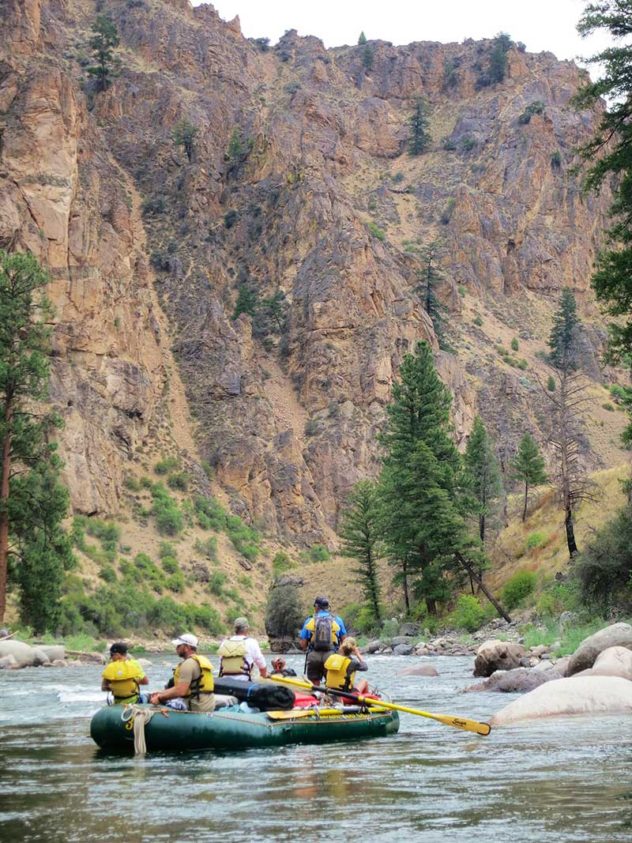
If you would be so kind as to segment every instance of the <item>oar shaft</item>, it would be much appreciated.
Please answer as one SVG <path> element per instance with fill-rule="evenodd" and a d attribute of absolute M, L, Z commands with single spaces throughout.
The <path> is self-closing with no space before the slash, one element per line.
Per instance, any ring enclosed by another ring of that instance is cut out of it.
<path fill-rule="evenodd" d="M 492 728 L 489 724 L 461 717 L 435 714 L 421 710 L 392 703 L 330 688 L 317 686 L 300 680 L 287 677 L 281 677 L 271 676 L 271 680 L 313 691 L 323 691 L 333 696 L 344 697 L 362 703 L 432 719 L 443 724 L 464 730 L 471 731 L 483 736 L 488 736 Z"/>

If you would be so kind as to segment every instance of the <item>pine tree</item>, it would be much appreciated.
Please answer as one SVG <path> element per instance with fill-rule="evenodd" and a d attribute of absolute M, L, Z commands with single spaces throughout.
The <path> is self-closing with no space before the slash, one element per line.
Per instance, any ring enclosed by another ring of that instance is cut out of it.
<path fill-rule="evenodd" d="M 444 280 L 444 275 L 438 263 L 439 242 L 433 241 L 421 250 L 420 259 L 421 265 L 418 273 L 419 283 L 418 289 L 425 309 L 432 321 L 439 347 L 443 349 L 447 348 L 445 336 L 443 315 L 444 309 L 439 300 L 436 292 L 437 288 Z"/>
<path fill-rule="evenodd" d="M 410 134 L 409 141 L 409 152 L 411 156 L 417 156 L 424 152 L 429 146 L 432 140 L 429 130 L 428 107 L 426 102 L 423 98 L 418 98 L 415 103 L 413 112 L 409 121 Z"/>
<path fill-rule="evenodd" d="M 560 305 L 554 317 L 553 327 L 549 340 L 549 346 L 551 350 L 550 361 L 555 368 L 566 371 L 577 367 L 577 330 L 580 323 L 577 314 L 577 308 L 574 293 L 568 288 L 563 288 Z"/>
<path fill-rule="evenodd" d="M 472 500 L 472 512 L 478 517 L 479 536 L 482 544 L 485 544 L 486 522 L 487 518 L 493 510 L 494 502 L 498 501 L 502 491 L 502 485 L 499 466 L 490 439 L 482 421 L 478 415 L 474 421 L 473 428 L 467 443 L 465 455 L 465 461 L 467 484 Z"/>
<path fill-rule="evenodd" d="M 354 488 L 348 502 L 348 507 L 343 514 L 339 534 L 342 538 L 341 555 L 354 559 L 358 565 L 353 569 L 377 624 L 381 624 L 380 591 L 376 563 L 380 555 L 379 507 L 375 486 L 367 481 L 361 481 Z"/>
<path fill-rule="evenodd" d="M 365 34 L 362 30 L 359 36 L 357 44 L 360 46 L 364 46 L 367 42 L 367 39 Z"/>
<path fill-rule="evenodd" d="M 416 595 L 424 598 L 429 612 L 435 612 L 437 601 L 445 599 L 451 588 L 443 573 L 450 567 L 450 553 L 465 545 L 464 524 L 457 507 L 456 479 L 460 466 L 460 458 L 450 436 L 449 411 L 451 398 L 436 372 L 431 349 L 427 343 L 419 342 L 415 354 L 406 355 L 400 368 L 400 381 L 393 385 L 392 400 L 387 409 L 387 425 L 381 440 L 386 452 L 379 488 L 384 536 L 391 562 L 399 569 L 397 576 L 403 587 L 406 610 L 410 610 L 409 581 L 413 584 Z"/>
<path fill-rule="evenodd" d="M 87 73 L 96 78 L 96 91 L 105 91 L 110 85 L 119 68 L 119 59 L 114 53 L 114 49 L 120 44 L 117 27 L 108 15 L 99 15 L 92 27 L 93 36 L 89 42 L 96 64 L 87 68 Z"/>
<path fill-rule="evenodd" d="M 172 137 L 176 146 L 182 146 L 187 156 L 189 162 L 191 162 L 194 150 L 194 142 L 199 130 L 187 120 L 183 119 L 176 123 L 172 131 Z"/>
<path fill-rule="evenodd" d="M 11 556 L 11 580 L 21 588 L 22 618 L 39 632 L 53 624 L 60 593 L 61 572 L 69 560 L 69 552 L 62 536 L 60 523 L 66 512 L 67 500 L 58 480 L 59 463 L 55 455 L 55 445 L 48 442 L 50 432 L 59 423 L 53 415 L 37 413 L 37 403 L 46 399 L 49 375 L 50 330 L 47 323 L 51 316 L 51 308 L 43 292 L 49 278 L 31 254 L 9 254 L 0 250 L 0 430 L 1 464 L 0 499 L 0 621 L 4 618 L 9 556 Z M 37 600 L 45 604 L 37 610 Z"/>
<path fill-rule="evenodd" d="M 527 513 L 529 488 L 539 486 L 547 481 L 547 475 L 545 471 L 545 463 L 537 443 L 527 431 L 520 441 L 516 455 L 511 464 L 513 476 L 524 483 L 524 501 L 522 521 L 526 520 Z"/>

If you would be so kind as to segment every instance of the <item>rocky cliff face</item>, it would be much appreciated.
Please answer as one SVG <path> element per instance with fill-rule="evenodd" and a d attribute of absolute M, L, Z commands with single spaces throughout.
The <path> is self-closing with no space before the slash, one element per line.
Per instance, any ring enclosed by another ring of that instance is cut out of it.
<path fill-rule="evenodd" d="M 589 326 L 596 319 L 589 290 L 590 269 L 605 226 L 609 195 L 585 197 L 571 168 L 574 148 L 592 134 L 598 114 L 577 112 L 568 104 L 582 77 L 574 64 L 510 49 L 505 81 L 481 88 L 491 42 L 400 46 L 371 42 L 372 63 L 359 46 L 325 50 L 320 40 L 289 33 L 271 50 L 242 38 L 238 22 L 223 23 L 210 5 L 192 9 L 187 1 L 0 0 L 5 32 L 0 48 L 1 169 L 0 174 L 0 246 L 32 249 L 51 270 L 58 323 L 52 400 L 64 410 L 63 450 L 75 507 L 87 512 L 115 509 L 127 460 L 139 457 L 139 446 L 194 448 L 185 422 L 171 423 L 182 377 L 188 405 L 197 419 L 197 455 L 209 460 L 235 507 L 280 537 L 303 543 L 330 539 L 344 495 L 355 481 L 376 471 L 376 436 L 401 358 L 421 338 L 435 345 L 441 372 L 455 394 L 454 427 L 462 442 L 477 411 L 486 418 L 506 455 L 525 428 L 538 432 L 541 421 L 536 379 L 552 310 L 563 285 L 574 288 Z M 82 67 L 97 7 L 113 16 L 121 38 L 122 73 L 106 93 L 90 94 Z M 441 351 L 419 291 L 420 247 L 438 239 L 450 351 Z M 432 145 L 422 156 L 408 156 L 409 119 L 417 97 L 428 100 Z M 493 346 L 519 338 L 528 370 L 520 375 Z M 173 141 L 174 126 L 183 119 L 197 129 L 191 160 Z M 596 464 L 613 458 L 612 436 L 594 438 L 590 457 Z M 587 354 L 596 360 L 603 333 L 598 325 L 585 332 Z"/>

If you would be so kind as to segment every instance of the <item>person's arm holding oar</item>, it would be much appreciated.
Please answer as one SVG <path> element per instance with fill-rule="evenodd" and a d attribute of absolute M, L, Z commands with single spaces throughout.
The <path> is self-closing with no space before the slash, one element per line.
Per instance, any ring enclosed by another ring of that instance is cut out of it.
<path fill-rule="evenodd" d="M 324 691 L 332 695 L 354 700 L 362 704 L 398 711 L 432 719 L 444 724 L 484 736 L 488 736 L 492 728 L 489 724 L 457 716 L 437 714 L 377 699 L 370 698 L 321 686 L 315 686 L 310 683 L 285 677 L 271 676 L 272 681 L 279 682 L 314 691 Z"/>

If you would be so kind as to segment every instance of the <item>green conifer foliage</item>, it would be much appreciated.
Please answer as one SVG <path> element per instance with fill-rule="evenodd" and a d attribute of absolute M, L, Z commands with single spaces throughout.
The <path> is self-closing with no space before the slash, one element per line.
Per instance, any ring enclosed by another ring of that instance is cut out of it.
<path fill-rule="evenodd" d="M 409 582 L 413 588 L 416 596 L 425 600 L 429 612 L 435 613 L 438 601 L 446 600 L 455 582 L 444 575 L 453 568 L 453 553 L 467 544 L 464 521 L 458 509 L 457 475 L 460 469 L 460 457 L 451 439 L 449 419 L 450 395 L 436 373 L 431 349 L 427 343 L 419 342 L 414 354 L 406 355 L 400 368 L 400 381 L 393 385 L 392 400 L 387 409 L 387 426 L 382 438 L 385 454 L 379 489 L 382 511 L 382 527 L 391 563 L 398 568 L 396 578 L 402 583 L 406 610 L 410 609 Z"/>
<path fill-rule="evenodd" d="M 577 329 L 580 323 L 577 314 L 577 308 L 574 293 L 568 288 L 563 288 L 560 305 L 554 317 L 553 328 L 549 340 L 549 346 L 551 350 L 550 361 L 555 368 L 565 371 L 570 371 L 577 367 Z"/>
<path fill-rule="evenodd" d="M 185 118 L 176 123 L 173 129 L 172 134 L 173 141 L 176 146 L 182 146 L 190 163 L 194 150 L 194 142 L 199 130 Z"/>
<path fill-rule="evenodd" d="M 373 617 L 377 624 L 381 624 L 380 591 L 377 573 L 377 561 L 380 555 L 380 542 L 379 505 L 375 486 L 367 481 L 361 481 L 354 488 L 349 498 L 347 509 L 344 511 L 339 532 L 342 539 L 341 551 L 343 555 L 355 560 L 356 566 L 353 570 L 360 585 Z"/>
<path fill-rule="evenodd" d="M 467 483 L 472 499 L 472 512 L 478 517 L 479 534 L 480 540 L 484 545 L 487 519 L 493 511 L 494 503 L 497 502 L 502 492 L 502 485 L 499 465 L 490 440 L 482 420 L 477 416 L 474 421 L 473 428 L 466 447 L 465 460 Z"/>
<path fill-rule="evenodd" d="M 545 463 L 537 443 L 527 431 L 520 441 L 516 455 L 511 464 L 513 476 L 524 483 L 524 500 L 522 522 L 526 520 L 527 513 L 529 488 L 538 486 L 548 481 L 545 469 Z"/>
<path fill-rule="evenodd" d="M 424 99 L 418 98 L 415 102 L 414 109 L 409 121 L 410 136 L 409 137 L 409 152 L 411 156 L 416 156 L 422 154 L 429 146 L 432 140 L 429 130 L 428 107 Z"/>
<path fill-rule="evenodd" d="M 87 73 L 96 78 L 96 91 L 105 91 L 110 85 L 114 77 L 118 73 L 119 61 L 114 52 L 120 42 L 116 26 L 108 15 L 99 15 L 92 27 L 93 35 L 89 43 L 96 64 L 87 68 Z"/>
<path fill-rule="evenodd" d="M 59 462 L 55 454 L 55 445 L 48 441 L 51 430 L 60 423 L 53 415 L 38 412 L 37 403 L 46 399 L 49 375 L 50 328 L 51 308 L 43 293 L 49 279 L 33 255 L 27 254 L 9 254 L 0 250 L 0 438 L 1 456 L 0 507 L 0 622 L 5 613 L 8 564 L 11 557 L 11 580 L 21 591 L 22 620 L 39 632 L 53 628 L 60 596 L 63 567 L 71 562 L 69 547 L 60 525 L 67 508 L 67 496 L 58 479 Z"/>

